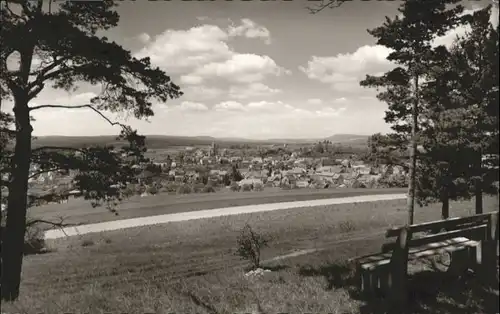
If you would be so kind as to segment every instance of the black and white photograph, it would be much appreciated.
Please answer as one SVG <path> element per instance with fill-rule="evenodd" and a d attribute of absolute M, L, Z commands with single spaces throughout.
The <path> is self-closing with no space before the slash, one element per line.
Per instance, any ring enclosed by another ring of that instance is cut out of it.
<path fill-rule="evenodd" d="M 499 306 L 499 8 L 494 0 L 0 0 L 0 314 L 418 314 L 499 314 Z"/>

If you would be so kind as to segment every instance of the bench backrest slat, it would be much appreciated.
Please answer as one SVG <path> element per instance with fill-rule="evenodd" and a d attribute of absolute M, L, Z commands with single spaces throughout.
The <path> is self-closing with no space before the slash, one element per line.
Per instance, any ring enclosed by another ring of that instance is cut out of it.
<path fill-rule="evenodd" d="M 481 225 L 486 223 L 490 218 L 492 213 L 485 213 L 487 214 L 482 214 L 466 217 L 449 218 L 449 219 L 424 223 L 420 224 L 416 224 L 408 226 L 410 233 L 414 234 L 415 233 L 422 232 L 445 229 L 450 230 L 458 229 L 462 229 L 466 227 L 472 227 L 475 225 Z M 402 227 L 398 228 L 391 228 L 386 231 L 386 238 L 397 237 L 400 233 Z"/>
<path fill-rule="evenodd" d="M 416 247 L 428 244 L 442 241 L 447 240 L 458 237 L 464 237 L 475 240 L 481 240 L 486 238 L 488 229 L 487 223 L 482 225 L 456 230 L 430 235 L 419 238 L 411 239 L 408 243 L 408 248 Z M 394 250 L 399 247 L 397 243 L 387 243 L 382 246 L 382 252 L 386 252 Z"/>

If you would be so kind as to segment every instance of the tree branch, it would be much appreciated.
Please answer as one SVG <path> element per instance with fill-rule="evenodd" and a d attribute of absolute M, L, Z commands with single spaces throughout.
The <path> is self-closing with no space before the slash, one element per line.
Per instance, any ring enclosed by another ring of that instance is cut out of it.
<path fill-rule="evenodd" d="M 42 219 L 37 219 L 31 220 L 26 223 L 26 227 L 28 228 L 36 224 L 41 223 L 47 224 L 61 229 L 65 227 L 76 226 L 80 225 L 79 224 L 73 223 L 64 223 L 64 219 L 63 217 L 59 217 L 60 221 L 59 222 L 55 222 Z"/>
<path fill-rule="evenodd" d="M 119 122 L 114 122 L 112 121 L 101 112 L 97 109 L 91 105 L 87 104 L 85 105 L 74 106 L 58 105 L 43 105 L 31 107 L 29 109 L 30 112 L 34 110 L 46 108 L 50 108 L 69 109 L 75 109 L 88 108 L 92 110 L 102 117 L 105 120 L 112 126 L 118 125 L 122 127 L 123 128 L 128 129 L 128 126 Z"/>
<path fill-rule="evenodd" d="M 319 4 L 318 4 L 313 7 L 306 7 L 309 11 L 312 14 L 316 14 L 327 8 L 333 9 L 334 8 L 340 7 L 344 2 L 350 1 L 352 0 L 321 0 Z"/>
<path fill-rule="evenodd" d="M 78 148 L 67 147 L 53 146 L 42 146 L 40 147 L 39 147 L 32 149 L 32 154 L 39 151 L 44 150 L 69 150 L 77 152 L 85 153 L 86 152 Z"/>
<path fill-rule="evenodd" d="M 58 167 L 54 167 L 56 168 L 52 168 L 41 171 L 39 171 L 35 173 L 34 173 L 27 178 L 30 179 L 36 177 L 41 174 L 53 171 L 61 170 L 65 170 L 64 168 Z"/>
<path fill-rule="evenodd" d="M 37 76 L 36 79 L 32 82 L 28 84 L 28 88 L 31 89 L 36 86 L 39 85 L 37 86 L 43 85 L 43 82 L 50 78 L 54 77 L 53 73 L 57 74 L 59 70 L 54 72 L 49 73 L 50 71 L 54 69 L 58 66 L 62 64 L 70 58 L 66 57 L 62 57 L 58 59 L 54 57 L 54 59 L 53 63 L 44 68 L 34 72 L 31 74 Z"/>

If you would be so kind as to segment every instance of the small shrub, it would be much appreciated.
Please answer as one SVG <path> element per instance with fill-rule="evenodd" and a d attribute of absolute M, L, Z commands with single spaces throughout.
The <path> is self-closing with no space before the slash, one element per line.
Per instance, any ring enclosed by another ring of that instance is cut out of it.
<path fill-rule="evenodd" d="M 347 220 L 339 223 L 338 226 L 341 232 L 344 233 L 348 233 L 353 231 L 356 230 L 356 227 L 353 222 L 349 221 L 351 220 Z"/>
<path fill-rule="evenodd" d="M 241 188 L 242 191 L 247 192 L 252 190 L 252 186 L 249 184 L 243 184 Z"/>
<path fill-rule="evenodd" d="M 255 233 L 249 224 L 246 224 L 241 231 L 237 241 L 238 246 L 237 253 L 242 259 L 247 260 L 251 262 L 253 269 L 260 268 L 261 249 L 268 246 L 269 240 L 265 237 L 257 233 Z"/>
<path fill-rule="evenodd" d="M 83 241 L 82 242 L 81 246 L 83 247 L 87 247 L 92 246 L 95 244 L 94 241 L 90 240 L 91 239 L 87 239 Z"/>
<path fill-rule="evenodd" d="M 178 184 L 171 182 L 167 184 L 166 184 L 164 188 L 168 192 L 177 192 L 177 191 L 179 188 L 180 187 L 179 184 Z"/>
<path fill-rule="evenodd" d="M 158 189 L 156 187 L 152 186 L 150 188 L 149 186 L 146 190 L 147 193 L 154 195 L 158 193 Z"/>
<path fill-rule="evenodd" d="M 353 182 L 352 187 L 353 188 L 366 188 L 365 184 L 362 182 L 356 180 L 356 181 Z"/>
<path fill-rule="evenodd" d="M 35 225 L 29 225 L 26 229 L 23 253 L 26 255 L 42 253 L 46 251 L 44 238 L 43 231 L 39 226 Z"/>
<path fill-rule="evenodd" d="M 212 193 L 216 192 L 214 187 L 210 185 L 205 185 L 207 186 L 203 187 L 202 192 L 205 193 Z"/>
<path fill-rule="evenodd" d="M 232 182 L 230 186 L 230 190 L 235 192 L 240 190 L 240 187 L 237 182 Z"/>
<path fill-rule="evenodd" d="M 284 190 L 288 190 L 292 189 L 292 186 L 290 184 L 286 183 L 282 183 L 280 186 L 281 189 Z"/>
<path fill-rule="evenodd" d="M 184 185 L 179 186 L 176 192 L 178 193 L 176 194 L 189 194 L 193 192 L 192 187 L 186 184 L 182 184 Z"/>
<path fill-rule="evenodd" d="M 135 191 L 136 190 L 130 187 L 125 187 L 127 188 L 122 189 L 122 192 L 125 197 L 130 197 L 134 195 Z"/>
<path fill-rule="evenodd" d="M 261 183 L 255 183 L 253 187 L 253 190 L 256 191 L 263 191 L 264 189 L 264 185 Z"/>
<path fill-rule="evenodd" d="M 205 187 L 206 186 L 202 183 L 200 182 L 196 183 L 195 183 L 193 187 L 193 192 L 195 193 L 199 193 L 203 192 L 203 190 Z"/>

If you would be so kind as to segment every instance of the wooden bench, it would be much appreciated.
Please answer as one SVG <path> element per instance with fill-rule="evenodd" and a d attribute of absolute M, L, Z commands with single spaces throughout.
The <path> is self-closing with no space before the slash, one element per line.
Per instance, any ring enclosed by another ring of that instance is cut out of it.
<path fill-rule="evenodd" d="M 393 240 L 383 245 L 380 253 L 358 257 L 352 260 L 356 263 L 356 275 L 360 291 L 367 296 L 372 296 L 377 293 L 385 295 L 396 313 L 406 305 L 408 295 L 407 286 L 407 271 L 408 261 L 446 253 L 450 254 L 451 261 L 448 271 L 457 274 L 469 269 L 474 269 L 485 283 L 495 285 L 497 265 L 498 227 L 498 212 L 489 213 L 460 218 L 455 218 L 388 229 L 385 238 Z"/>

